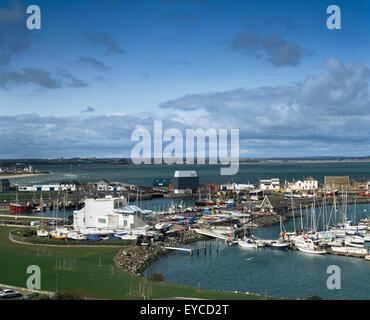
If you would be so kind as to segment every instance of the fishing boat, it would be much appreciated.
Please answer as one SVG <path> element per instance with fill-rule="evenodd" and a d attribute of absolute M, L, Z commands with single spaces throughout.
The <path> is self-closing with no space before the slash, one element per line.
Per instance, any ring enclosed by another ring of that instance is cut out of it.
<path fill-rule="evenodd" d="M 9 206 L 10 213 L 14 214 L 23 213 L 23 214 L 32 213 L 34 206 L 33 205 L 29 203 L 25 204 L 14 203 L 10 203 Z"/>
<path fill-rule="evenodd" d="M 365 258 L 366 260 L 370 261 L 370 255 L 366 255 Z"/>
<path fill-rule="evenodd" d="M 9 206 L 9 210 L 11 214 L 16 214 L 21 213 L 25 214 L 32 213 L 32 212 L 34 208 L 34 204 L 29 202 L 25 204 L 20 204 L 18 198 L 18 187 L 17 187 L 15 196 L 16 198 L 14 203 L 10 203 Z"/>

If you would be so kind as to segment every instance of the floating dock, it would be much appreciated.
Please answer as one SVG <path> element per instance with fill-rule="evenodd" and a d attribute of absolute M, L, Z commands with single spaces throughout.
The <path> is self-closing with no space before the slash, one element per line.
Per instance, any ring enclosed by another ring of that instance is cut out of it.
<path fill-rule="evenodd" d="M 199 234 L 213 238 L 221 239 L 222 240 L 227 240 L 229 237 L 225 235 L 217 233 L 207 229 L 191 229 L 193 230 Z"/>
<path fill-rule="evenodd" d="M 164 247 L 164 249 L 169 250 L 180 251 L 187 252 L 191 254 L 192 254 L 192 253 L 195 249 L 186 248 L 176 247 Z"/>

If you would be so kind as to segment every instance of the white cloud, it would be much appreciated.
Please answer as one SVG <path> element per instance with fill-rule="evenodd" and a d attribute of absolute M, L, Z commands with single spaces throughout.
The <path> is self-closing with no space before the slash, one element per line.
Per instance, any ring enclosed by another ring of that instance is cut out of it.
<path fill-rule="evenodd" d="M 183 131 L 187 128 L 239 128 L 241 155 L 262 157 L 275 156 L 365 155 L 370 154 L 370 102 L 369 85 L 370 71 L 366 66 L 359 64 L 343 64 L 336 60 L 327 61 L 325 72 L 309 76 L 300 83 L 276 87 L 265 87 L 254 89 L 237 89 L 230 91 L 187 95 L 178 99 L 166 102 L 160 105 L 162 110 L 150 113 L 128 113 L 103 115 L 93 114 L 81 116 L 59 117 L 43 117 L 34 114 L 11 116 L 0 116 L 0 158 L 9 157 L 15 158 L 30 157 L 85 156 L 129 156 L 133 144 L 130 140 L 132 131 L 140 126 L 152 129 L 154 120 L 164 120 L 164 129 L 177 128 Z"/>

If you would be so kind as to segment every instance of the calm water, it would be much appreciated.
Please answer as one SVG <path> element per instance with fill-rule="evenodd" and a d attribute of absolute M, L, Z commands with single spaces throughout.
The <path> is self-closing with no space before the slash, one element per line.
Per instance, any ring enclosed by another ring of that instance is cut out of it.
<path fill-rule="evenodd" d="M 347 163 L 271 163 L 241 164 L 240 169 L 238 174 L 234 176 L 220 176 L 220 167 L 216 165 L 200 165 L 196 166 L 192 165 L 180 166 L 155 165 L 139 166 L 132 165 L 128 166 L 71 166 L 67 165 L 35 166 L 36 169 L 53 172 L 53 175 L 14 180 L 16 182 L 25 184 L 30 183 L 49 183 L 75 179 L 84 182 L 105 179 L 109 181 L 123 182 L 147 186 L 151 186 L 154 178 L 172 178 L 175 170 L 197 170 L 201 183 L 217 183 L 236 182 L 244 183 L 248 182 L 253 183 L 257 182 L 259 179 L 269 177 L 277 177 L 283 180 L 301 179 L 308 176 L 312 176 L 322 182 L 325 175 L 348 175 L 352 178 L 359 179 L 370 178 L 370 163 L 364 162 Z"/>
<path fill-rule="evenodd" d="M 219 290 L 249 292 L 289 298 L 305 298 L 312 295 L 316 295 L 328 299 L 370 299 L 370 262 L 360 258 L 350 258 L 331 255 L 319 256 L 293 251 L 282 251 L 266 248 L 255 251 L 236 247 L 230 247 L 222 245 L 219 254 L 216 254 L 216 241 L 212 241 L 212 254 L 205 256 L 202 252 L 199 256 L 193 255 L 192 257 L 183 253 L 171 253 L 155 262 L 146 271 L 146 275 L 157 271 L 163 274 L 167 282 L 184 285 Z M 328 290 L 326 286 L 328 276 L 326 272 L 328 265 L 336 265 L 341 268 L 342 290 Z M 273 239 L 278 237 L 280 227 L 276 225 L 253 230 L 254 235 L 267 239 Z M 370 213 L 370 205 L 362 205 L 357 207 L 356 215 L 360 218 Z M 285 223 L 286 230 L 293 230 L 293 221 Z M 193 247 L 200 247 L 204 246 L 203 242 L 189 246 Z M 353 216 L 353 208 L 349 208 L 349 217 Z M 296 223 L 300 223 L 299 216 Z"/>

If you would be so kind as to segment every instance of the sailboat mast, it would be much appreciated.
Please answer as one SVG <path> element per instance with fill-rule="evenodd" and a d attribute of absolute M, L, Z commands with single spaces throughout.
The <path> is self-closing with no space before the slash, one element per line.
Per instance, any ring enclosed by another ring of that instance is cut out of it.
<path fill-rule="evenodd" d="M 293 197 L 293 190 L 291 193 L 291 204 L 293 219 L 294 233 L 296 233 L 296 229 L 295 216 L 294 208 Z"/>
<path fill-rule="evenodd" d="M 336 213 L 337 212 L 336 205 L 336 196 L 334 192 L 333 206 L 334 208 L 334 224 L 335 228 L 337 224 Z"/>

